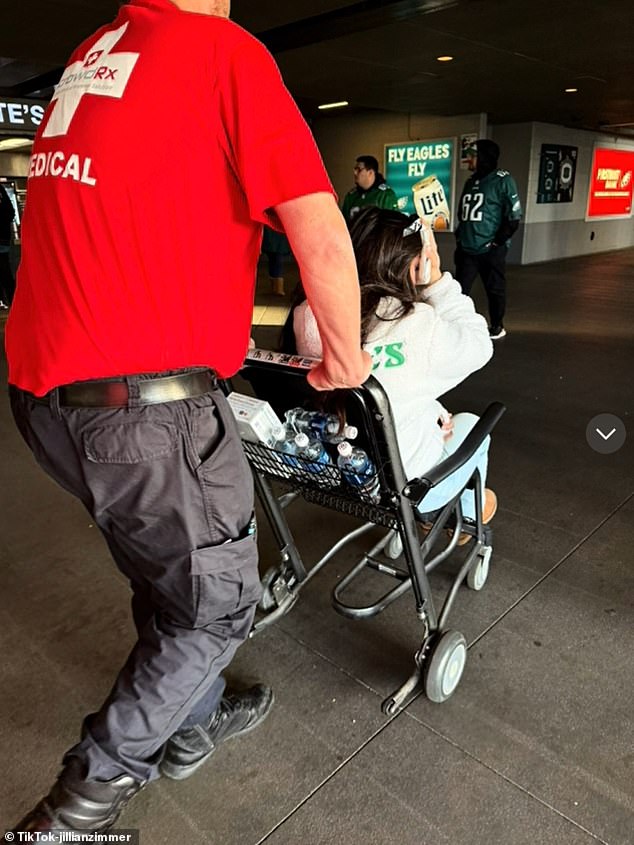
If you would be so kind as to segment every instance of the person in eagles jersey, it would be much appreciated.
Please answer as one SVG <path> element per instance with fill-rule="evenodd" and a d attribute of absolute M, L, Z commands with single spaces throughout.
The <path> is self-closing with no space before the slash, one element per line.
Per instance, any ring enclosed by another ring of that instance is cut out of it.
<path fill-rule="evenodd" d="M 372 206 L 394 210 L 398 210 L 398 201 L 393 189 L 388 186 L 383 175 L 379 171 L 378 161 L 374 156 L 362 155 L 357 158 L 353 170 L 355 187 L 348 192 L 344 198 L 342 209 L 344 217 L 349 225 L 362 208 Z"/>
<path fill-rule="evenodd" d="M 465 183 L 458 207 L 456 236 L 457 244 L 455 253 L 456 279 L 460 282 L 463 292 L 469 295 L 477 275 L 481 277 L 487 296 L 490 321 L 489 332 L 492 340 L 498 340 L 505 336 L 504 319 L 506 307 L 506 257 L 512 236 L 518 228 L 522 214 L 522 210 L 516 183 L 509 172 L 498 168 L 499 148 L 495 142 L 482 138 L 466 151 L 468 166 L 473 175 Z"/>

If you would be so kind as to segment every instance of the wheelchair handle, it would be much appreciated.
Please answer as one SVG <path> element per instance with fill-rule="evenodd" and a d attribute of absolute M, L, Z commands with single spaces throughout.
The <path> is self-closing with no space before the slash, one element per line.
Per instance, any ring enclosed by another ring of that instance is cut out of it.
<path fill-rule="evenodd" d="M 264 349 L 255 348 L 249 350 L 241 367 L 253 366 L 257 368 L 269 368 L 279 370 L 285 372 L 302 373 L 306 374 L 317 364 L 321 362 L 321 359 L 307 357 L 296 354 L 282 353 Z"/>

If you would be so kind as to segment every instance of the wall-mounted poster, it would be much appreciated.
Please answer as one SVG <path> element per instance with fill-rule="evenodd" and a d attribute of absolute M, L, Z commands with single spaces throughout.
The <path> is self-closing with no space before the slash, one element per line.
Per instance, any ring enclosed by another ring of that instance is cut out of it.
<path fill-rule="evenodd" d="M 554 144 L 542 144 L 541 149 L 539 178 L 537 198 L 537 204 L 572 202 L 574 189 L 578 151 L 578 147 L 566 146 Z"/>
<path fill-rule="evenodd" d="M 385 146 L 385 176 L 387 182 L 397 195 L 400 210 L 408 214 L 416 213 L 430 224 L 435 231 L 449 230 L 453 228 L 452 210 L 453 206 L 455 147 L 455 138 L 438 140 L 391 144 Z"/>
<path fill-rule="evenodd" d="M 633 178 L 634 168 L 634 151 L 614 148 L 595 147 L 592 166 L 586 219 L 604 218 L 604 219 L 629 217 L 632 213 Z"/>
<path fill-rule="evenodd" d="M 467 152 L 475 145 L 478 138 L 478 133 L 468 133 L 461 135 L 460 141 L 460 170 L 467 170 L 469 157 Z"/>

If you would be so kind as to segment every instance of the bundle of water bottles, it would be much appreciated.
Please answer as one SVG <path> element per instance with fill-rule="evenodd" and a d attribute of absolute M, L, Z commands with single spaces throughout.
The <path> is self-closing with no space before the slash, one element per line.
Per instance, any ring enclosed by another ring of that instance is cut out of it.
<path fill-rule="evenodd" d="M 281 456 L 281 460 L 287 465 L 301 468 L 318 476 L 322 473 L 325 484 L 330 484 L 336 475 L 331 469 L 338 467 L 344 483 L 359 492 L 364 499 L 376 503 L 380 502 L 380 483 L 375 465 L 364 450 L 354 446 L 350 441 L 357 437 L 358 431 L 354 426 L 342 424 L 337 415 L 297 408 L 285 412 L 285 423 L 276 433 L 276 441 L 272 446 Z"/>

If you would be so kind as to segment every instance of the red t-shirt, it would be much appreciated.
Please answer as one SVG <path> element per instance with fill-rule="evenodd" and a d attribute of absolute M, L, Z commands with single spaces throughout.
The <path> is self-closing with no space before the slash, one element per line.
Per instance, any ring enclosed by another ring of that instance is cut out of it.
<path fill-rule="evenodd" d="M 112 24 L 102 28 L 75 50 L 39 130 L 32 154 L 23 229 L 23 253 L 16 294 L 5 331 L 10 383 L 39 395 L 58 385 L 80 380 L 204 365 L 227 377 L 239 368 L 247 348 L 262 222 L 279 225 L 271 208 L 285 200 L 332 189 L 311 134 L 282 81 L 272 57 L 258 41 L 226 18 L 183 12 L 167 0 L 131 0 Z"/>

